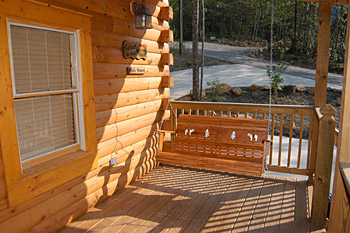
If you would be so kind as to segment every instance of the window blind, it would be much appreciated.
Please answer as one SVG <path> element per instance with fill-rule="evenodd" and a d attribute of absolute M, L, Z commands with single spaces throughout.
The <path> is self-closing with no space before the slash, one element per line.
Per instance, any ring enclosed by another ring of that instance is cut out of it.
<path fill-rule="evenodd" d="M 72 50 L 71 52 L 72 35 L 65 33 L 31 28 L 18 26 L 11 26 L 12 53 L 14 74 L 16 93 L 26 93 L 53 90 L 62 90 L 72 88 L 74 84 L 72 77 Z"/>
<path fill-rule="evenodd" d="M 16 94 L 27 94 L 25 98 L 17 97 L 14 101 L 15 112 L 20 154 L 21 160 L 25 161 L 40 155 L 77 143 L 75 111 L 77 111 L 76 100 L 76 93 L 60 93 L 56 91 L 65 91 L 75 89 L 74 72 L 73 45 L 74 39 L 72 34 L 28 27 L 12 25 L 10 26 L 11 34 L 12 58 L 13 65 L 14 87 Z M 43 95 L 36 94 L 39 92 Z"/>
<path fill-rule="evenodd" d="M 49 152 L 75 143 L 74 115 L 73 114 L 73 98 L 72 94 L 65 94 L 61 95 L 48 96 L 17 99 L 15 101 L 15 108 L 17 128 L 21 159 L 24 160 L 29 159 L 35 156 Z"/>

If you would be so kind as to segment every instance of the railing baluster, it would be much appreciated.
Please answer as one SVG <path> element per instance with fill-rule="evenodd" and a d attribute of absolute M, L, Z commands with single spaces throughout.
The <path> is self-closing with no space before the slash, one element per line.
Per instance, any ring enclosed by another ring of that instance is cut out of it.
<path fill-rule="evenodd" d="M 257 115 L 257 112 L 254 112 L 254 114 L 253 118 L 256 119 Z"/>
<path fill-rule="evenodd" d="M 236 114 L 236 118 L 239 118 L 239 113 L 241 112 L 237 111 Z"/>
<path fill-rule="evenodd" d="M 308 145 L 307 162 L 307 169 L 310 169 L 311 155 L 311 149 L 312 143 L 311 143 L 313 131 L 312 133 L 313 119 L 312 115 L 309 115 L 309 132 Z"/>
<path fill-rule="evenodd" d="M 228 117 L 232 117 L 232 112 L 230 111 L 228 111 Z"/>
<path fill-rule="evenodd" d="M 184 114 L 184 109 L 181 109 L 181 114 Z"/>
<path fill-rule="evenodd" d="M 266 118 L 266 113 L 264 111 L 263 116 L 264 121 Z"/>
<path fill-rule="evenodd" d="M 222 118 L 223 114 L 223 111 L 220 111 L 220 115 Z"/>
<path fill-rule="evenodd" d="M 190 108 L 189 111 L 188 115 L 192 115 L 192 110 Z"/>
<path fill-rule="evenodd" d="M 199 115 L 199 109 L 196 110 L 196 115 Z"/>
<path fill-rule="evenodd" d="M 302 143 L 303 133 L 303 121 L 304 115 L 301 114 L 300 117 L 300 123 L 299 138 L 299 146 L 298 155 L 297 168 L 300 168 L 301 156 Z"/>
<path fill-rule="evenodd" d="M 290 123 L 289 139 L 289 143 L 288 156 L 287 166 L 290 167 L 291 157 L 292 140 L 293 132 L 294 115 L 295 114 L 291 114 Z"/>
<path fill-rule="evenodd" d="M 171 112 L 171 130 L 175 131 L 177 127 L 177 110 L 179 109 L 175 109 L 174 112 Z M 170 141 L 171 139 L 170 144 L 170 151 L 173 151 L 174 150 L 174 146 L 175 136 L 174 134 L 171 134 Z"/>
<path fill-rule="evenodd" d="M 207 110 L 204 110 L 204 115 L 207 116 Z"/>
<path fill-rule="evenodd" d="M 248 116 L 248 112 L 245 112 L 245 118 L 249 117 Z"/>
<path fill-rule="evenodd" d="M 275 115 L 276 114 L 272 113 L 272 120 L 271 125 L 272 129 L 271 130 L 271 136 L 272 144 L 270 150 L 270 159 L 269 164 L 272 165 L 273 153 L 273 145 L 274 137 L 275 121 Z"/>
<path fill-rule="evenodd" d="M 284 115 L 285 114 L 281 113 L 280 124 L 280 132 L 279 147 L 278 163 L 278 166 L 282 165 L 281 164 L 282 147 L 282 143 L 283 129 L 283 121 Z"/>

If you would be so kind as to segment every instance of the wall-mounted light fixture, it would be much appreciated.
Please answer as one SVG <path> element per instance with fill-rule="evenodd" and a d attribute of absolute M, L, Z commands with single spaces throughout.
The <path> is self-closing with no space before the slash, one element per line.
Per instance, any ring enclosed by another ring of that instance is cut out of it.
<path fill-rule="evenodd" d="M 131 5 L 131 11 L 134 16 L 135 14 L 135 25 L 136 29 L 151 29 L 152 27 L 152 16 L 150 13 L 149 9 L 145 8 L 144 0 L 142 2 L 142 4 L 138 4 L 136 1 L 132 1 L 130 5 Z"/>

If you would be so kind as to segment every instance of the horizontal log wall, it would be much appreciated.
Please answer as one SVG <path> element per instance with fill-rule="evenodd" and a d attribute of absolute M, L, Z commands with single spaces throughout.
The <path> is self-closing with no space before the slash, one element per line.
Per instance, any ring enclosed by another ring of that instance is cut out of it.
<path fill-rule="evenodd" d="M 155 155 L 157 148 L 158 136 L 156 132 L 162 120 L 170 117 L 170 110 L 164 111 L 164 105 L 169 95 L 168 79 L 169 67 L 172 63 L 172 56 L 169 52 L 168 39 L 172 40 L 172 32 L 169 33 L 168 13 L 171 9 L 167 0 L 146 0 L 146 6 L 153 15 L 152 19 L 153 29 L 145 30 L 135 30 L 134 19 L 129 10 L 130 0 L 98 0 L 94 1 L 84 0 L 39 0 L 42 2 L 71 10 L 75 10 L 92 15 L 92 44 L 94 76 L 96 119 L 99 164 L 98 168 L 87 173 L 32 199 L 12 208 L 8 208 L 2 164 L 0 159 L 0 232 L 54 232 L 81 215 L 87 210 L 111 195 L 156 166 Z M 122 52 L 122 43 L 126 40 L 147 44 L 148 54 L 148 60 L 140 60 L 124 59 Z M 146 67 L 146 72 L 141 75 L 127 75 L 126 67 Z M 114 167 L 109 166 L 110 158 L 117 158 L 118 163 Z"/>

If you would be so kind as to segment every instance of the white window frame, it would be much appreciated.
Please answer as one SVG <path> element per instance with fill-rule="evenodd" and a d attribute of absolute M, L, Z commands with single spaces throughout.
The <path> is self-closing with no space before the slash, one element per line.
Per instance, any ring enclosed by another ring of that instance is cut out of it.
<path fill-rule="evenodd" d="M 49 96 L 61 94 L 73 94 L 74 118 L 74 123 L 75 131 L 76 143 L 57 149 L 44 153 L 34 156 L 31 158 L 22 160 L 20 157 L 21 169 L 23 172 L 23 164 L 30 161 L 46 156 L 50 157 L 50 154 L 78 146 L 79 144 L 81 150 L 86 150 L 85 146 L 84 117 L 83 109 L 82 88 L 82 79 L 80 74 L 79 67 L 81 67 L 79 63 L 80 59 L 79 54 L 79 34 L 75 31 L 69 31 L 56 29 L 52 27 L 34 26 L 36 25 L 17 23 L 8 21 L 7 24 L 9 43 L 11 74 L 13 94 L 13 100 L 29 97 Z M 19 94 L 16 91 L 15 79 L 14 70 L 11 31 L 11 26 L 19 26 L 29 28 L 58 32 L 69 34 L 73 37 L 73 57 L 74 79 L 75 87 L 70 90 L 62 90 L 48 91 Z M 19 137 L 17 137 L 18 146 L 19 148 Z M 16 124 L 16 132 L 17 130 L 17 122 Z M 19 149 L 19 157 L 21 155 Z"/>

